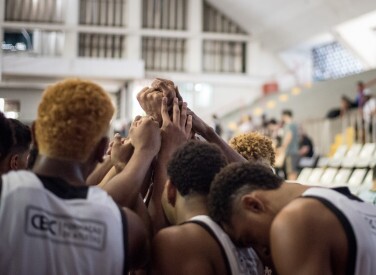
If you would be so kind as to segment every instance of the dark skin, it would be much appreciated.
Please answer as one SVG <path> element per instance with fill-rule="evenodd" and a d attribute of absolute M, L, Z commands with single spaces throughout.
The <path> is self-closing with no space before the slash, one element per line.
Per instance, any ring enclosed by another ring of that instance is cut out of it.
<path fill-rule="evenodd" d="M 94 148 L 88 159 L 84 162 L 80 162 L 72 160 L 65 160 L 54 158 L 39 154 L 32 171 L 36 174 L 51 177 L 56 177 L 60 178 L 72 186 L 85 186 L 87 177 L 95 168 L 98 162 L 101 162 L 107 147 L 108 141 L 107 137 L 103 137 Z M 127 208 L 123 208 L 127 220 L 128 232 L 128 251 L 129 259 L 128 263 L 130 269 L 136 269 L 145 265 L 148 259 L 148 234 L 140 218 Z M 34 137 L 34 126 L 32 130 Z M 36 142 L 33 146 L 37 146 Z"/>
<path fill-rule="evenodd" d="M 225 263 L 222 255 L 217 243 L 210 235 L 207 231 L 200 226 L 195 224 L 185 224 L 185 225 L 170 227 L 159 232 L 153 240 L 153 274 L 173 275 L 177 274 L 182 275 L 200 274 L 215 275 L 227 274 Z"/>
<path fill-rule="evenodd" d="M 245 246 L 252 245 L 256 248 L 270 247 L 273 263 L 277 273 L 282 275 L 299 274 L 305 275 L 322 274 L 346 274 L 348 259 L 348 243 L 344 229 L 336 215 L 317 199 L 300 197 L 309 187 L 303 185 L 290 183 L 284 183 L 276 190 L 256 190 L 242 196 L 239 200 L 237 211 L 232 214 L 230 226 L 225 225 L 226 230 L 236 243 Z"/>
<path fill-rule="evenodd" d="M 279 274 L 300 274 L 304 275 L 317 274 L 346 274 L 347 261 L 348 257 L 348 245 L 346 235 L 342 226 L 337 217 L 320 202 L 314 199 L 298 199 L 291 203 L 281 211 L 273 222 L 271 229 L 271 250 L 275 266 Z"/>
<path fill-rule="evenodd" d="M 154 182 L 153 190 L 149 206 L 149 210 L 153 223 L 153 227 L 154 233 L 163 228 L 169 225 L 169 223 L 166 218 L 161 203 L 161 199 L 163 191 L 167 178 L 167 164 L 175 150 L 181 145 L 185 143 L 189 138 L 192 125 L 192 118 L 187 116 L 187 106 L 184 102 L 182 106 L 182 110 L 180 111 L 177 98 L 174 99 L 173 104 L 173 118 L 171 119 L 168 113 L 168 99 L 163 97 L 161 108 L 161 112 L 163 120 L 161 131 L 162 140 L 161 145 L 161 149 L 158 155 L 158 160 L 155 167 Z"/>

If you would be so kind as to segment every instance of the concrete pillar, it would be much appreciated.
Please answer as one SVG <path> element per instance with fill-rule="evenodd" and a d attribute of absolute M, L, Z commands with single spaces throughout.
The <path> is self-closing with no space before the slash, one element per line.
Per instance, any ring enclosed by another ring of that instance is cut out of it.
<path fill-rule="evenodd" d="M 129 31 L 129 35 L 127 36 L 125 54 L 124 56 L 128 59 L 141 59 L 142 57 L 141 46 L 142 48 L 141 42 L 141 38 L 140 31 L 142 27 L 142 0 L 128 0 L 127 3 L 128 7 L 127 8 L 127 27 Z"/>
<path fill-rule="evenodd" d="M 63 58 L 76 58 L 78 55 L 78 35 L 77 27 L 79 23 L 79 1 L 75 0 L 64 0 L 65 6 L 65 24 L 69 29 L 69 31 L 65 32 L 64 48 L 63 53 Z"/>
<path fill-rule="evenodd" d="M 187 3 L 188 14 L 187 17 L 187 27 L 189 34 L 189 38 L 186 45 L 186 71 L 190 73 L 200 73 L 202 70 L 202 63 L 203 55 L 202 46 L 203 42 L 201 34 L 202 30 L 202 16 L 203 0 L 188 0 Z"/>

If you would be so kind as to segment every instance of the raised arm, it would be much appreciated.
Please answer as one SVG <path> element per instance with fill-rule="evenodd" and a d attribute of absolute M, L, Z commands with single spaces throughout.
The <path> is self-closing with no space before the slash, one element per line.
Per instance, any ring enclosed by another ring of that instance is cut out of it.
<path fill-rule="evenodd" d="M 145 117 L 133 122 L 130 132 L 131 143 L 134 147 L 134 151 L 128 163 L 123 167 L 119 166 L 117 168 L 120 172 L 103 187 L 113 198 L 119 204 L 126 207 L 133 208 L 138 199 L 141 188 L 150 166 L 153 160 L 160 148 L 161 137 L 160 136 L 160 130 L 157 123 L 151 117 Z"/>
<path fill-rule="evenodd" d="M 154 228 L 154 232 L 156 232 L 160 229 L 167 226 L 168 224 L 163 211 L 161 203 L 162 195 L 167 178 L 167 165 L 172 155 L 177 148 L 188 140 L 192 126 L 192 117 L 187 115 L 187 104 L 183 103 L 181 112 L 180 111 L 177 98 L 174 99 L 173 104 L 173 117 L 171 121 L 168 111 L 167 98 L 163 98 L 161 110 L 163 120 L 162 131 L 161 130 L 162 138 L 161 149 L 159 153 L 154 173 L 154 180 L 153 191 L 149 206 L 149 210 Z"/>
<path fill-rule="evenodd" d="M 193 111 L 189 110 L 188 114 L 192 115 L 193 121 L 193 129 L 196 133 L 200 135 L 206 140 L 211 143 L 213 143 L 220 147 L 220 148 L 223 152 L 227 158 L 228 162 L 244 162 L 247 160 L 244 158 L 237 152 L 229 146 L 227 142 L 222 139 L 214 130 L 214 129 L 205 123 L 201 118 L 196 115 Z"/>

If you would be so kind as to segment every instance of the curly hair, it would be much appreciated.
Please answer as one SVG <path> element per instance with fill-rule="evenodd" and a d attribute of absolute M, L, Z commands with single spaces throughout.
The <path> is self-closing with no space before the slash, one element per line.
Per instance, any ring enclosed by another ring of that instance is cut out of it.
<path fill-rule="evenodd" d="M 242 134 L 232 138 L 229 143 L 229 145 L 246 159 L 249 160 L 258 161 L 269 164 L 269 165 L 274 166 L 275 162 L 275 152 L 273 148 L 272 140 L 269 138 L 259 133 L 255 132 L 250 132 L 252 133 Z"/>
<path fill-rule="evenodd" d="M 11 148 L 13 144 L 13 139 L 11 127 L 9 121 L 4 115 L 1 111 L 0 114 L 0 161 L 4 160 L 9 153 Z"/>
<path fill-rule="evenodd" d="M 23 152 L 28 151 L 32 140 L 30 128 L 26 125 L 15 119 L 9 119 L 9 121 L 13 134 L 14 145 L 12 146 L 11 151 L 14 152 Z"/>
<path fill-rule="evenodd" d="M 192 140 L 181 147 L 175 152 L 169 162 L 167 171 L 171 182 L 177 189 L 182 196 L 193 194 L 208 195 L 210 189 L 210 185 L 214 177 L 227 163 L 226 159 L 219 148 L 216 145 L 204 142 Z"/>
<path fill-rule="evenodd" d="M 215 177 L 212 183 L 208 201 L 209 214 L 213 220 L 220 224 L 228 224 L 236 201 L 244 195 L 257 190 L 270 190 L 279 188 L 283 182 L 283 179 L 275 175 L 267 166 L 260 164 L 254 164 L 248 162 L 244 163 L 234 163 L 229 165 L 223 169 Z"/>
<path fill-rule="evenodd" d="M 41 103 L 39 105 L 37 118 L 35 124 L 35 132 L 40 154 L 59 159 L 72 160 L 83 162 L 87 160 L 94 147 L 108 130 L 110 121 L 114 113 L 114 108 L 108 95 L 101 87 L 94 83 L 89 81 L 76 79 L 68 79 L 50 86 L 44 91 Z"/>

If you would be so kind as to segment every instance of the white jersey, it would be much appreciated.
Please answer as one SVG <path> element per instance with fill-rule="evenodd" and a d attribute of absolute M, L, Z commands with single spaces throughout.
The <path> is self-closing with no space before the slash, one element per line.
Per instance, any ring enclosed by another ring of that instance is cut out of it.
<path fill-rule="evenodd" d="M 349 254 L 350 252 L 347 270 L 350 272 L 347 274 L 362 275 L 375 275 L 376 273 L 376 207 L 371 204 L 363 202 L 353 196 L 352 198 L 350 192 L 345 195 L 335 190 L 323 188 L 311 188 L 303 193 L 302 197 L 311 197 L 316 198 L 332 211 L 339 219 L 345 231 L 348 240 Z"/>
<path fill-rule="evenodd" d="M 79 274 L 122 274 L 128 270 L 125 263 L 127 244 L 127 229 L 125 216 L 113 200 L 102 189 L 95 187 L 74 187 L 57 178 L 39 177 L 30 172 L 29 171 L 12 172 L 3 176 L 0 185 L 0 274 L 4 275 L 41 274 L 51 275 L 58 274 L 66 275 Z"/>
<path fill-rule="evenodd" d="M 196 223 L 204 228 L 218 241 L 222 248 L 227 258 L 227 262 L 228 268 L 231 272 L 232 275 L 251 275 L 264 274 L 264 270 L 263 266 L 256 253 L 252 248 L 246 248 L 242 249 L 235 247 L 235 246 L 229 237 L 222 229 L 219 225 L 212 220 L 209 216 L 204 215 L 200 215 L 192 218 L 187 223 Z"/>

